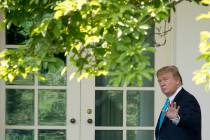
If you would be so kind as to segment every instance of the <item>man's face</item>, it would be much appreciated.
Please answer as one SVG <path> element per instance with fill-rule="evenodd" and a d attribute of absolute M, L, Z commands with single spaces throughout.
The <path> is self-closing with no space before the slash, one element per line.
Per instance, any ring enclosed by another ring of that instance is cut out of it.
<path fill-rule="evenodd" d="M 174 94 L 174 93 L 176 90 L 180 85 L 180 83 L 179 79 L 175 79 L 172 74 L 173 73 L 168 72 L 166 73 L 161 74 L 157 77 L 158 81 L 158 82 L 160 86 L 162 92 L 168 97 L 169 97 Z"/>

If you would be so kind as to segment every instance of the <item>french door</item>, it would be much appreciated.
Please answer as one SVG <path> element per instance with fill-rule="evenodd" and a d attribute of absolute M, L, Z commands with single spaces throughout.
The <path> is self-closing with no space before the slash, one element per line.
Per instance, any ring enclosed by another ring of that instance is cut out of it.
<path fill-rule="evenodd" d="M 1 124 L 3 128 L 1 134 L 2 140 L 67 140 L 79 140 L 80 138 L 80 97 L 80 84 L 75 81 L 66 81 L 66 76 L 60 76 L 56 74 L 49 73 L 46 75 L 47 81 L 43 82 L 32 76 L 27 79 L 16 78 L 14 82 L 10 83 L 6 83 L 2 84 L 1 99 L 1 105 L 4 106 L 1 111 L 2 120 L 3 120 Z"/>
<path fill-rule="evenodd" d="M 149 86 L 145 87 L 126 87 L 122 86 L 118 87 L 113 87 L 107 84 L 107 79 L 104 77 L 99 77 L 86 80 L 79 82 L 75 80 L 71 81 L 66 81 L 66 78 L 62 77 L 52 78 L 52 75 L 46 75 L 48 81 L 44 82 L 40 81 L 32 76 L 27 79 L 17 79 L 12 83 L 4 83 L 4 92 L 1 93 L 1 104 L 6 109 L 0 113 L 4 113 L 3 118 L 4 122 L 0 125 L 4 125 L 1 133 L 3 133 L 1 140 L 12 140 L 141 140 L 154 140 L 154 88 Z M 147 82 L 146 85 L 153 85 L 153 82 Z"/>
<path fill-rule="evenodd" d="M 81 114 L 82 118 L 81 123 L 81 140 L 89 138 L 89 140 L 154 140 L 154 86 L 153 81 L 144 81 L 144 87 L 138 87 L 134 86 L 126 87 L 127 86 L 113 87 L 107 83 L 108 78 L 102 77 L 97 77 L 90 80 L 83 80 L 81 83 L 81 93 L 82 97 L 81 108 Z"/>

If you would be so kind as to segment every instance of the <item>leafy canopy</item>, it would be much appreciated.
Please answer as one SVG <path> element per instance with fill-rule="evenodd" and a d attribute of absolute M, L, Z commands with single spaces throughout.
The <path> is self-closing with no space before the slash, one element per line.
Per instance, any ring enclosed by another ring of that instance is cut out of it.
<path fill-rule="evenodd" d="M 5 14 L 0 26 L 9 28 L 14 25 L 22 28 L 22 32 L 28 37 L 22 46 L 15 50 L 4 50 L 0 55 L 1 60 L 0 65 L 0 78 L 11 81 L 19 74 L 26 78 L 28 74 L 32 73 L 41 78 L 39 71 L 42 68 L 48 69 L 53 67 L 56 68 L 60 67 L 61 61 L 55 54 L 64 53 L 70 63 L 63 69 L 63 74 L 68 68 L 76 67 L 76 72 L 71 74 L 71 78 L 75 76 L 79 76 L 78 80 L 93 75 L 97 76 L 102 75 L 107 75 L 111 77 L 113 83 L 118 84 L 122 82 L 128 84 L 135 81 L 141 86 L 142 78 L 151 79 L 153 71 L 149 54 L 154 53 L 155 49 L 150 45 L 146 39 L 149 35 L 149 31 L 153 28 L 155 23 L 165 20 L 170 16 L 171 9 L 175 9 L 175 5 L 184 0 L 96 0 L 91 0 L 87 1 L 83 0 L 0 0 L 0 8 Z M 200 0 L 194 0 L 196 3 Z"/>

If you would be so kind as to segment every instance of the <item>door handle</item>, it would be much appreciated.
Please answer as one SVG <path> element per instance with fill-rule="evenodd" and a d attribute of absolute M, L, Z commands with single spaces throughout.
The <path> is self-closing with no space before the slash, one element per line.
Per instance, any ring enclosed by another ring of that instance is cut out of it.
<path fill-rule="evenodd" d="M 93 123 L 93 120 L 89 118 L 87 121 L 90 125 L 91 124 Z"/>
<path fill-rule="evenodd" d="M 75 118 L 71 118 L 70 121 L 70 122 L 74 124 L 75 122 L 76 124 L 76 119 Z"/>

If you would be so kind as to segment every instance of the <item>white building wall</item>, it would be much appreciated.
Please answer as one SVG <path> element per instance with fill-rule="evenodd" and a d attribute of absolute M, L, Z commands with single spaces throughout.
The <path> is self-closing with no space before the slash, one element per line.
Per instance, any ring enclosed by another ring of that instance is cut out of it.
<path fill-rule="evenodd" d="M 209 90 L 207 94 L 204 90 L 204 87 L 200 85 L 195 85 L 195 84 L 192 80 L 193 75 L 193 71 L 194 71 L 200 67 L 201 63 L 195 59 L 199 54 L 198 45 L 199 47 L 200 37 L 200 31 L 205 30 L 210 30 L 210 21 L 196 21 L 196 17 L 201 13 L 205 13 L 209 10 L 210 12 L 210 7 L 199 6 L 196 4 L 188 2 L 184 2 L 179 5 L 175 14 L 175 21 L 174 19 L 175 24 L 173 25 L 176 25 L 174 29 L 174 46 L 175 62 L 174 62 L 179 68 L 182 75 L 185 89 L 189 91 L 194 94 L 194 95 L 198 100 L 201 106 L 202 114 L 202 134 L 203 140 L 209 140 L 210 138 L 210 103 L 209 105 L 210 99 L 210 92 Z"/>

